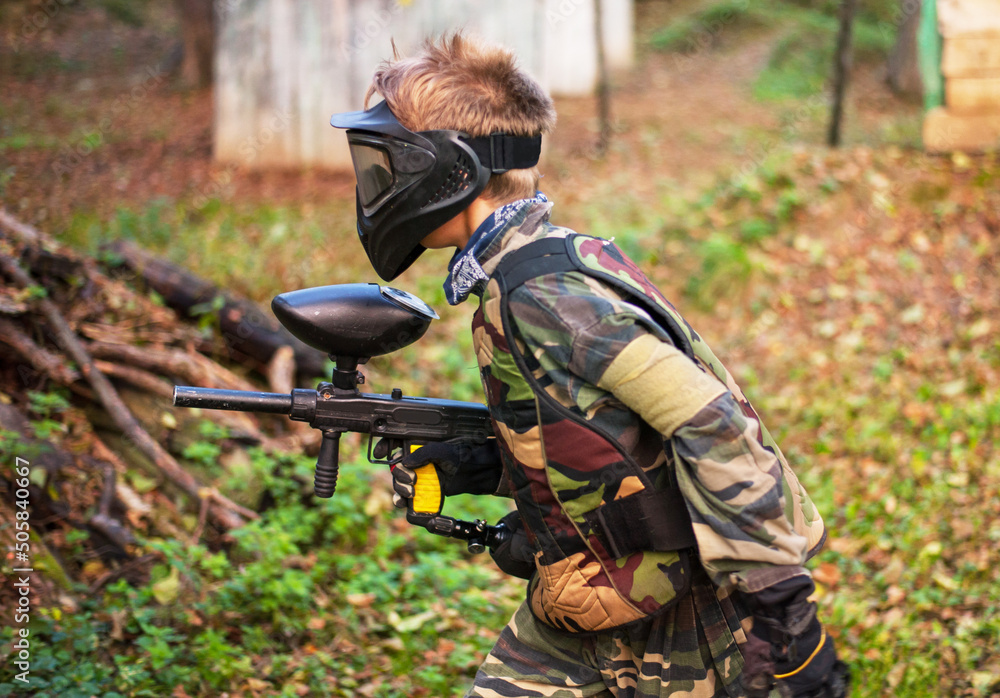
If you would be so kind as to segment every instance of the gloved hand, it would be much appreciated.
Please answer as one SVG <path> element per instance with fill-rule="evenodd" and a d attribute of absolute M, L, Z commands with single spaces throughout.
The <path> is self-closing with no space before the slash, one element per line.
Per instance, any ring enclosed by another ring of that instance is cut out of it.
<path fill-rule="evenodd" d="M 803 633 L 793 639 L 792 648 L 783 659 L 775 662 L 775 678 L 781 694 L 796 698 L 845 698 L 849 693 L 850 673 L 846 664 L 837 658 L 833 640 L 823 629 L 818 619 L 814 617 Z"/>
<path fill-rule="evenodd" d="M 430 443 L 404 456 L 392 469 L 394 495 L 393 502 L 397 508 L 406 508 L 408 499 L 414 498 L 414 487 L 417 478 L 415 469 L 428 464 L 434 464 L 440 481 L 443 496 L 461 494 L 494 494 L 500 485 L 503 467 L 496 441 L 492 439 L 482 446 L 439 442 Z M 377 444 L 372 454 L 379 458 L 388 455 L 382 441 Z"/>
<path fill-rule="evenodd" d="M 522 523 L 520 515 L 517 511 L 513 511 L 502 518 L 498 524 L 506 526 L 512 535 L 505 542 L 500 545 L 490 549 L 491 556 L 499 568 L 507 574 L 524 579 L 530 579 L 536 570 L 534 560 L 533 551 Z"/>
<path fill-rule="evenodd" d="M 832 638 L 827 635 L 816 615 L 816 605 L 807 600 L 815 587 L 809 577 L 797 577 L 748 597 L 755 621 L 744 650 L 744 685 L 748 698 L 767 698 L 775 685 L 783 698 L 846 698 L 849 692 L 850 674 L 847 665 L 838 659 Z"/>

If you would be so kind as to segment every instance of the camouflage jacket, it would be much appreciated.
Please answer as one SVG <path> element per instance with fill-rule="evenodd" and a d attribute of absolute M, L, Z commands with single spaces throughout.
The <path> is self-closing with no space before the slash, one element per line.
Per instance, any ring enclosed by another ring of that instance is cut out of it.
<path fill-rule="evenodd" d="M 640 550 L 617 556 L 596 525 L 601 511 L 643 492 L 679 489 L 691 521 L 699 560 L 715 583 L 753 592 L 806 572 L 802 565 L 822 544 L 824 529 L 818 513 L 736 383 L 708 347 L 630 261 L 613 245 L 548 223 L 549 203 L 537 200 L 507 212 L 490 233 L 456 256 L 452 266 L 478 267 L 471 289 L 481 297 L 473 323 L 474 342 L 509 486 L 536 550 L 537 573 L 529 587 L 529 604 L 537 617 L 551 626 L 572 631 L 604 631 L 653 615 L 685 593 L 691 574 L 686 550 Z M 494 273 L 505 258 L 533 241 L 565 237 L 586 270 L 543 271 L 506 293 Z"/>

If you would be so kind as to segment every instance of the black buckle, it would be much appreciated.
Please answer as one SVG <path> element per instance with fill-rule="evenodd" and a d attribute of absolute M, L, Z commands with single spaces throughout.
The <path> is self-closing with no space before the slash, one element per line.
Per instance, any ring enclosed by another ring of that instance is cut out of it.
<path fill-rule="evenodd" d="M 501 174 L 506 172 L 510 169 L 510 164 L 506 158 L 509 154 L 506 145 L 507 135 L 500 132 L 496 132 L 489 135 L 490 155 L 490 164 L 491 172 L 495 174 Z"/>

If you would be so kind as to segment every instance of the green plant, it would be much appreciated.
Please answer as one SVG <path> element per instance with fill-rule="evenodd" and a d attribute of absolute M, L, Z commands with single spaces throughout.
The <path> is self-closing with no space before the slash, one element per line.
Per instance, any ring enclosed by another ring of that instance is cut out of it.
<path fill-rule="evenodd" d="M 60 414 L 70 408 L 70 404 L 62 392 L 43 392 L 28 391 L 29 411 L 38 418 L 31 421 L 35 437 L 45 440 L 57 433 L 63 433 L 67 428 L 58 418 Z"/>
<path fill-rule="evenodd" d="M 678 53 L 691 53 L 719 42 L 723 34 L 734 29 L 765 26 L 770 18 L 770 13 L 748 0 L 723 0 L 674 21 L 669 25 L 655 31 L 649 38 L 649 44 L 654 50 Z"/>
<path fill-rule="evenodd" d="M 713 233 L 706 240 L 698 242 L 695 248 L 695 254 L 700 260 L 700 269 L 689 277 L 685 290 L 686 294 L 701 306 L 707 308 L 712 307 L 717 300 L 742 287 L 748 279 L 753 269 L 753 264 L 743 245 L 738 241 L 718 233 Z"/>
<path fill-rule="evenodd" d="M 145 20 L 146 0 L 141 0 L 137 2 L 136 0 L 100 0 L 100 4 L 111 18 L 130 26 L 135 27 L 139 27 L 143 25 Z"/>
<path fill-rule="evenodd" d="M 342 254 L 340 244 L 331 244 L 331 231 L 353 230 L 353 203 L 335 200 L 306 214 L 288 207 L 235 205 L 213 197 L 197 209 L 189 203 L 160 198 L 139 209 L 120 207 L 109 221 L 99 220 L 91 213 L 76 213 L 69 223 L 65 239 L 96 253 L 103 244 L 120 239 L 135 240 L 151 251 L 179 264 L 220 287 L 255 300 L 269 302 L 273 296 L 290 289 L 359 280 L 355 256 Z"/>
<path fill-rule="evenodd" d="M 753 88 L 755 97 L 762 100 L 777 101 L 793 98 L 804 98 L 819 94 L 830 76 L 838 22 L 836 15 L 815 9 L 796 9 L 783 13 L 785 31 L 774 45 L 767 66 L 754 83 Z M 863 13 L 855 20 L 853 42 L 855 61 L 870 62 L 884 60 L 892 46 L 896 34 L 887 32 L 872 17 Z"/>

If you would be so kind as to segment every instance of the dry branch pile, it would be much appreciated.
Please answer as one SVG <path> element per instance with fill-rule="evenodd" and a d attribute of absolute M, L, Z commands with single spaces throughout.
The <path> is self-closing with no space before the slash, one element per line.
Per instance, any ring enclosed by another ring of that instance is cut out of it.
<path fill-rule="evenodd" d="M 118 577 L 141 578 L 150 559 L 138 555 L 133 531 L 197 540 L 203 536 L 219 540 L 257 514 L 228 498 L 178 461 L 177 455 L 192 439 L 189 427 L 206 418 L 225 426 L 232 439 L 272 450 L 296 450 L 316 446 L 312 429 L 272 417 L 212 411 L 199 415 L 170 407 L 173 384 L 249 390 L 262 389 L 216 360 L 237 355 L 243 365 L 268 378 L 271 390 L 287 392 L 294 386 L 297 365 L 303 377 L 320 372 L 323 358 L 297 344 L 252 303 L 223 295 L 207 283 L 149 257 L 133 246 L 120 244 L 106 253 L 103 266 L 70 250 L 0 209 L 0 448 L 5 462 L 26 457 L 34 467 L 30 492 L 33 551 L 48 580 L 45 595 L 66 601 L 69 579 L 87 582 L 93 592 Z M 11 521 L 11 468 L 3 468 L 0 483 L 0 519 Z M 58 408 L 58 421 L 46 410 L 44 397 L 60 386 L 73 397 Z M 200 306 L 220 332 L 206 333 L 185 317 Z M 154 484 L 140 493 L 128 485 L 123 475 L 136 467 Z M 60 552 L 72 530 L 82 531 L 68 538 L 85 542 L 86 553 L 71 560 Z M 174 301 L 179 313 L 138 288 L 157 290 L 160 299 Z M 191 530 L 191 516 L 197 515 L 197 525 Z"/>

